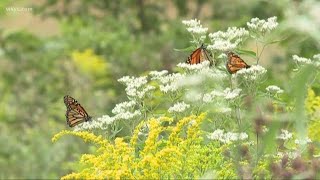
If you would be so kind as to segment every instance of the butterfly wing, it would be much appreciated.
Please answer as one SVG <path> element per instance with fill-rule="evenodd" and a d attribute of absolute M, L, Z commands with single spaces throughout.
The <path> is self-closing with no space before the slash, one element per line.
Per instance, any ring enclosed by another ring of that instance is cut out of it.
<path fill-rule="evenodd" d="M 209 60 L 210 61 L 210 65 L 212 65 L 212 61 L 210 60 L 209 53 L 204 46 L 205 45 L 200 45 L 202 46 L 198 48 L 194 51 L 192 53 L 188 58 L 186 62 L 187 63 L 192 65 L 194 64 L 198 64 L 206 60 Z"/>
<path fill-rule="evenodd" d="M 187 63 L 192 65 L 193 64 L 197 64 L 201 62 L 201 57 L 202 49 L 201 47 L 199 48 L 192 52 L 192 53 L 188 58 L 186 62 Z"/>
<path fill-rule="evenodd" d="M 71 127 L 73 127 L 83 122 L 85 122 L 91 120 L 91 118 L 87 113 L 83 107 L 73 98 L 70 96 L 66 95 L 64 98 L 64 102 L 67 108 L 66 115 L 67 124 Z"/>
<path fill-rule="evenodd" d="M 210 66 L 214 65 L 213 64 L 212 57 L 211 59 L 212 55 L 213 54 L 211 54 L 204 48 L 202 48 L 200 59 L 200 62 L 202 62 L 206 60 L 210 61 Z"/>
<path fill-rule="evenodd" d="M 226 65 L 226 67 L 229 73 L 232 74 L 236 73 L 239 70 L 245 68 L 250 68 L 250 66 L 244 62 L 244 60 L 242 59 L 237 55 L 231 52 L 229 52 L 228 55 L 228 61 Z"/>

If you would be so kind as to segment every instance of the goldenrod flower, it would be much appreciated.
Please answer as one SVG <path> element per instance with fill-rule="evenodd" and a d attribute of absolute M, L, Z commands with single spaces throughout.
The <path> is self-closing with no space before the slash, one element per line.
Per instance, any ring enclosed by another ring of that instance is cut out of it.
<path fill-rule="evenodd" d="M 72 59 L 75 64 L 81 71 L 90 75 L 98 76 L 102 76 L 106 74 L 108 66 L 105 60 L 101 57 L 95 54 L 94 53 L 92 49 L 87 49 L 83 52 L 77 51 L 72 52 Z"/>
<path fill-rule="evenodd" d="M 129 143 L 122 138 L 116 138 L 113 143 L 106 140 L 101 137 L 88 132 L 63 131 L 55 135 L 52 139 L 55 141 L 64 135 L 68 134 L 80 137 L 86 141 L 93 142 L 99 147 L 95 154 L 83 154 L 80 161 L 84 168 L 81 171 L 64 176 L 62 179 L 104 179 L 108 178 L 115 179 L 185 179 L 199 178 L 210 169 L 214 169 L 220 177 L 227 178 L 232 178 L 236 177 L 232 163 L 224 159 L 221 155 L 223 150 L 218 143 L 212 142 L 206 145 L 202 137 L 202 132 L 200 128 L 201 123 L 205 118 L 205 113 L 198 116 L 190 116 L 179 120 L 176 124 L 172 123 L 168 124 L 162 122 L 172 122 L 172 118 L 163 117 L 156 119 L 151 119 L 141 123 L 137 126 Z M 139 140 L 139 134 L 142 127 L 147 127 L 148 131 L 145 138 Z"/>

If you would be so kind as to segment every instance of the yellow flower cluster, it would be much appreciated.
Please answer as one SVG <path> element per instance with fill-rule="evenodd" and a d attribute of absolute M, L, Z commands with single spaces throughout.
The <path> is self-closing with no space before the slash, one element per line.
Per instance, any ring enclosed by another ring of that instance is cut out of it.
<path fill-rule="evenodd" d="M 80 162 L 85 168 L 79 172 L 66 175 L 62 179 L 150 179 L 171 179 L 200 178 L 207 172 L 215 172 L 215 177 L 226 178 L 235 178 L 236 176 L 234 169 L 231 162 L 224 159 L 222 155 L 222 149 L 218 143 L 205 143 L 200 126 L 205 117 L 205 113 L 200 115 L 186 117 L 176 122 L 172 122 L 172 118 L 165 118 L 151 119 L 145 122 L 141 122 L 136 128 L 132 137 L 128 143 L 122 138 L 116 138 L 114 142 L 109 142 L 101 137 L 88 132 L 77 132 L 63 131 L 53 137 L 54 142 L 63 135 L 68 134 L 78 136 L 87 141 L 94 142 L 99 147 L 95 154 L 86 154 L 82 155 Z M 231 168 L 224 168 L 227 166 Z"/>
<path fill-rule="evenodd" d="M 310 88 L 309 90 L 308 88 L 308 95 L 306 99 L 306 105 L 307 111 L 309 115 L 311 120 L 308 126 L 308 136 L 312 139 L 310 140 L 316 141 L 314 140 L 320 141 L 320 128 L 319 130 L 320 124 L 320 96 L 316 96 L 315 92 Z"/>
<path fill-rule="evenodd" d="M 102 76 L 106 74 L 108 66 L 106 62 L 102 57 L 95 55 L 92 49 L 87 49 L 83 52 L 77 51 L 72 52 L 72 59 L 76 66 L 84 73 L 86 73 L 90 75 L 98 76 Z"/>
<path fill-rule="evenodd" d="M 316 96 L 315 92 L 310 88 L 308 90 L 308 95 L 306 101 L 306 107 L 309 114 L 319 113 L 320 111 L 320 96 Z"/>

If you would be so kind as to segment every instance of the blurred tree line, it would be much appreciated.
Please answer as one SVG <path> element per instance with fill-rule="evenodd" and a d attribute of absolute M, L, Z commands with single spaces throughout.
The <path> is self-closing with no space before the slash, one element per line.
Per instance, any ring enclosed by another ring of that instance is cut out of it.
<path fill-rule="evenodd" d="M 319 2 L 307 0 L 284 0 L 280 1 L 252 0 L 247 1 L 233 0 L 218 0 L 214 1 L 204 0 L 167 0 L 163 1 L 149 0 L 122 0 L 118 1 L 104 0 L 81 0 L 77 1 L 59 0 L 48 0 L 38 3 L 25 1 L 33 10 L 34 16 L 55 18 L 59 24 L 60 34 L 52 37 L 40 37 L 23 29 L 16 31 L 9 30 L 4 25 L 0 27 L 0 144 L 0 178 L 57 178 L 75 168 L 69 162 L 77 158 L 79 153 L 90 151 L 79 139 L 72 138 L 52 144 L 51 139 L 52 135 L 63 129 L 67 129 L 65 118 L 65 107 L 62 99 L 64 95 L 68 94 L 78 99 L 87 110 L 90 115 L 97 117 L 108 114 L 115 104 L 124 100 L 124 89 L 116 80 L 125 75 L 140 75 L 150 70 L 172 69 L 176 64 L 185 60 L 189 52 L 175 52 L 174 48 L 181 49 L 189 46 L 189 38 L 185 27 L 181 24 L 181 20 L 194 18 L 200 19 L 204 25 L 209 27 L 209 31 L 225 30 L 230 26 L 242 26 L 253 17 L 266 18 L 273 16 L 278 16 L 280 22 L 284 24 L 278 35 L 286 37 L 281 43 L 281 52 L 277 52 L 275 57 L 271 57 L 275 63 L 266 63 L 276 65 L 269 68 L 277 70 L 279 66 L 285 66 L 278 73 L 285 73 L 292 54 L 297 54 L 308 57 L 319 51 L 320 28 L 308 31 L 292 23 L 296 21 L 305 21 L 316 28 L 320 26 L 309 9 L 315 7 L 320 7 Z M 3 1 L 1 7 L 15 6 L 15 2 Z M 1 18 L 6 18 L 6 13 L 1 13 Z M 89 66 L 90 62 L 97 65 Z M 276 51 L 269 48 L 269 52 Z M 249 41 L 247 46 L 251 48 Z"/>

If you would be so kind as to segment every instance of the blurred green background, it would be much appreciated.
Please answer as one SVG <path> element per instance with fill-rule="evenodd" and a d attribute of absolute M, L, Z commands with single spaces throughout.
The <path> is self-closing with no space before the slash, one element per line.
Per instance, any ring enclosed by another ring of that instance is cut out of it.
<path fill-rule="evenodd" d="M 76 161 L 80 153 L 91 151 L 82 141 L 73 137 L 67 137 L 56 143 L 51 142 L 52 135 L 67 128 L 65 117 L 65 107 L 63 103 L 63 96 L 68 94 L 78 99 L 91 116 L 98 117 L 109 113 L 116 103 L 125 100 L 125 93 L 123 87 L 117 82 L 118 78 L 127 75 L 133 75 L 137 76 L 151 70 L 173 69 L 176 64 L 185 60 L 190 52 L 178 52 L 173 50 L 185 48 L 191 45 L 189 35 L 180 21 L 186 19 L 197 18 L 212 32 L 220 30 L 225 30 L 230 26 L 245 26 L 247 21 L 254 17 L 265 18 L 277 16 L 280 26 L 277 36 L 286 40 L 267 47 L 262 57 L 262 65 L 268 66 L 268 72 L 277 78 L 269 80 L 275 82 L 288 80 L 288 71 L 293 64 L 290 59 L 293 54 L 308 57 L 320 52 L 320 2 L 311 0 L 281 0 L 277 1 L 261 0 L 210 0 L 117 0 L 79 0 L 75 1 L 63 0 L 23 0 L 17 1 L 1 0 L 0 5 L 0 148 L 0 178 L 58 178 L 76 168 L 72 163 Z M 9 11 L 10 7 L 18 8 L 23 7 L 33 9 L 30 11 Z M 254 51 L 254 42 L 247 41 L 246 49 Z"/>

